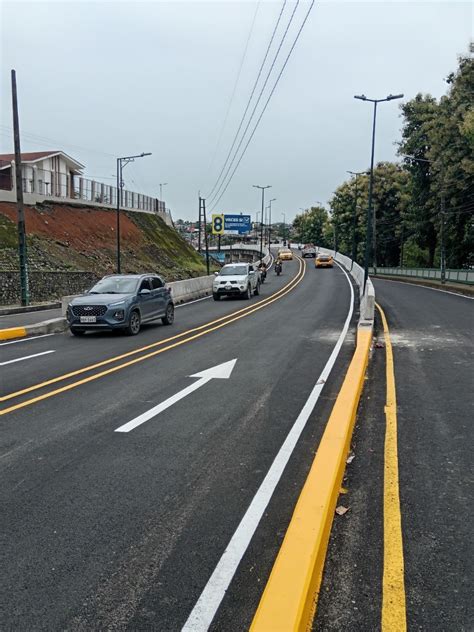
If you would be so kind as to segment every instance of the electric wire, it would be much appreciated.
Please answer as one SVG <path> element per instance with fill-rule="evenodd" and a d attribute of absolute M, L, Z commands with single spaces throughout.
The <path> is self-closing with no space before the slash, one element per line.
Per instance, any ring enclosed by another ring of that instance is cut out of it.
<path fill-rule="evenodd" d="M 248 48 L 253 32 L 258 11 L 261 3 L 257 2 L 255 11 L 244 49 L 241 59 L 240 64 L 226 112 L 218 137 L 211 161 L 208 168 L 208 172 L 211 171 L 214 164 L 218 149 L 221 142 L 224 130 L 226 126 L 229 115 L 241 74 L 243 66 L 247 53 Z"/>
<path fill-rule="evenodd" d="M 290 27 L 293 21 L 300 0 L 297 0 L 294 8 L 282 37 L 279 45 L 267 74 L 263 85 L 258 96 L 255 104 L 244 131 L 240 139 L 239 143 L 227 168 L 227 170 L 217 190 L 214 195 L 213 199 L 210 200 L 209 204 L 212 205 L 219 194 L 230 171 L 241 147 L 259 104 L 274 68 Z"/>
<path fill-rule="evenodd" d="M 210 198 L 213 194 L 227 165 L 229 159 L 238 137 L 248 111 L 264 67 L 276 33 L 281 20 L 282 15 L 288 0 L 284 0 L 283 4 L 278 17 L 263 59 L 261 64 L 245 109 L 230 148 L 223 166 L 215 183 L 207 197 Z"/>
<path fill-rule="evenodd" d="M 217 200 L 214 204 L 213 208 L 215 208 L 226 191 L 245 154 L 248 147 L 256 131 L 266 109 L 272 97 L 289 60 L 312 9 L 316 0 L 312 0 L 311 4 L 299 29 L 292 45 L 283 65 L 264 106 L 262 111 L 242 152 L 240 157 L 231 174 L 224 189 Z"/>

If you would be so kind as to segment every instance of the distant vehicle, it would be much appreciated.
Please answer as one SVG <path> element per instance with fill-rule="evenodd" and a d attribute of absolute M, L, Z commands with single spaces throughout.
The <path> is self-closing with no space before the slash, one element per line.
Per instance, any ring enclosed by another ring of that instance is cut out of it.
<path fill-rule="evenodd" d="M 315 261 L 315 267 L 318 268 L 328 267 L 332 268 L 333 266 L 333 258 L 331 255 L 327 254 L 319 253 L 316 258 Z"/>
<path fill-rule="evenodd" d="M 281 248 L 278 253 L 279 258 L 283 261 L 284 260 L 291 260 L 293 259 L 293 255 L 292 251 L 288 248 Z"/>
<path fill-rule="evenodd" d="M 222 267 L 220 272 L 215 272 L 216 276 L 213 282 L 213 297 L 216 302 L 223 296 L 239 296 L 250 300 L 252 293 L 259 296 L 260 288 L 260 275 L 253 265 L 248 263 L 237 263 L 235 264 L 228 264 Z"/>
<path fill-rule="evenodd" d="M 96 331 L 120 329 L 131 335 L 138 334 L 142 324 L 161 319 L 163 324 L 170 325 L 174 322 L 174 307 L 170 289 L 166 288 L 163 278 L 153 274 L 143 275 L 110 275 L 103 278 L 86 293 L 73 299 L 67 307 L 67 319 L 71 333 L 76 336 L 81 336 L 88 330 Z"/>
<path fill-rule="evenodd" d="M 302 256 L 303 258 L 308 257 L 312 258 L 316 257 L 316 250 L 315 246 L 311 244 L 308 244 L 303 247 L 302 252 Z"/>

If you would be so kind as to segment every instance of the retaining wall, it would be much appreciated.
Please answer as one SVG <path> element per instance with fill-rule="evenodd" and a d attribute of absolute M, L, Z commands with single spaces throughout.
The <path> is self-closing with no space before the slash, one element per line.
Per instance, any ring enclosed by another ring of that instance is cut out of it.
<path fill-rule="evenodd" d="M 66 294 L 81 294 L 93 285 L 100 277 L 93 272 L 81 271 L 29 271 L 29 282 L 30 302 L 35 303 L 59 299 Z M 20 275 L 19 271 L 0 271 L 0 305 L 14 305 L 21 303 L 20 282 Z"/>

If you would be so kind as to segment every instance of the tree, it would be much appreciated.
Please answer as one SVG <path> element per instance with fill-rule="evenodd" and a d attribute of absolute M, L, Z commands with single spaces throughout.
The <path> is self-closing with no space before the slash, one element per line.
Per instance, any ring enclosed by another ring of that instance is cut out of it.
<path fill-rule="evenodd" d="M 314 206 L 307 210 L 302 214 L 296 216 L 293 224 L 293 228 L 295 236 L 301 243 L 313 243 L 322 246 L 326 246 L 327 225 L 329 224 L 329 218 L 327 210 L 321 206 Z"/>
<path fill-rule="evenodd" d="M 418 247 L 428 249 L 427 265 L 431 267 L 439 260 L 439 252 L 441 225 L 441 201 L 443 197 L 446 212 L 443 218 L 448 267 L 461 267 L 472 264 L 474 240 L 472 221 L 472 212 L 474 208 L 474 162 L 473 157 L 474 141 L 474 112 L 472 104 L 472 94 L 474 90 L 474 62 L 470 57 L 464 56 L 459 58 L 459 68 L 446 79 L 450 90 L 438 102 L 432 97 L 419 95 L 402 106 L 404 121 L 399 153 L 414 157 L 404 158 L 405 165 L 411 176 L 412 190 L 408 221 Z"/>

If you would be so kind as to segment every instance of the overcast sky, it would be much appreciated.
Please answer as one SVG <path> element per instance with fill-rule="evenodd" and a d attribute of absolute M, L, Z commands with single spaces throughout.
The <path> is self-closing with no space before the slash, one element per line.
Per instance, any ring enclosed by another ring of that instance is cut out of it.
<path fill-rule="evenodd" d="M 116 157 L 151 151 L 153 155 L 126 167 L 124 174 L 126 188 L 158 197 L 160 182 L 168 182 L 162 193 L 175 218 L 195 219 L 198 209 L 198 191 L 208 198 L 229 150 L 246 105 L 283 2 L 71 2 L 16 2 L 1 3 L 1 79 L 0 152 L 12 151 L 10 69 L 16 68 L 19 98 L 22 151 L 63 150 L 86 165 L 86 175 L 113 184 Z M 446 92 L 445 76 L 456 68 L 458 55 L 467 51 L 473 30 L 473 4 L 466 2 L 328 2 L 316 2 L 259 126 L 234 177 L 214 212 L 254 212 L 260 208 L 260 192 L 251 185 L 272 185 L 267 197 L 277 198 L 273 205 L 275 222 L 286 212 L 287 219 L 317 201 L 325 203 L 349 171 L 366 169 L 370 158 L 371 105 L 353 99 L 354 93 L 379 98 L 391 93 L 404 93 L 406 100 L 421 92 L 439 96 Z M 376 160 L 394 159 L 401 123 L 398 101 L 380 105 L 377 127 Z M 256 120 L 311 3 L 301 0 L 256 115 Z M 265 76 L 296 3 L 287 2 L 261 81 Z"/>

